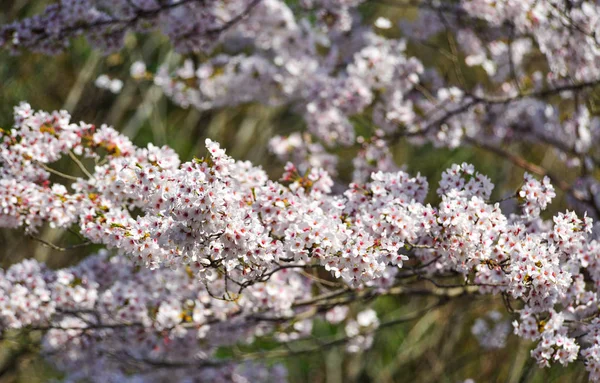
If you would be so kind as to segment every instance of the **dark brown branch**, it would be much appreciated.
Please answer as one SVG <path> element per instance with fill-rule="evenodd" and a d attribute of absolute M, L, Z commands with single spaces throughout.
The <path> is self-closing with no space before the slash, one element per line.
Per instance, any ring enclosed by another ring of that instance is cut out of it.
<path fill-rule="evenodd" d="M 559 86 L 542 90 L 523 93 L 513 96 L 504 97 L 480 96 L 469 94 L 465 95 L 464 103 L 460 106 L 454 109 L 447 111 L 444 115 L 425 125 L 423 129 L 413 132 L 399 131 L 384 138 L 393 143 L 403 137 L 407 137 L 422 136 L 426 135 L 434 129 L 439 127 L 455 116 L 459 115 L 468 111 L 472 108 L 479 105 L 489 106 L 496 105 L 505 105 L 528 98 L 545 98 L 553 96 L 566 91 L 580 91 L 585 89 L 597 87 L 600 83 L 600 78 L 596 80 Z"/>
<path fill-rule="evenodd" d="M 318 352 L 334 347 L 342 345 L 354 339 L 357 336 L 344 336 L 319 343 L 317 345 L 295 349 L 289 348 L 243 354 L 237 357 L 224 359 L 212 360 L 208 359 L 199 361 L 169 361 L 146 358 L 136 358 L 130 355 L 127 357 L 132 358 L 136 361 L 155 367 L 164 368 L 201 368 L 219 366 L 230 364 L 236 364 L 250 361 L 261 360 L 287 358 L 299 355 Z M 390 320 L 382 323 L 376 328 L 366 330 L 357 335 L 358 336 L 371 335 L 387 328 L 412 321 L 420 317 L 430 311 L 440 307 L 449 302 L 447 299 L 440 299 L 435 304 L 406 316 Z"/>
<path fill-rule="evenodd" d="M 505 149 L 491 144 L 475 140 L 476 139 L 468 137 L 464 139 L 469 143 L 475 146 L 495 154 L 511 162 L 517 166 L 529 172 L 542 177 L 547 176 L 551 181 L 554 184 L 562 190 L 570 195 L 577 200 L 586 204 L 592 207 L 597 215 L 600 216 L 600 207 L 596 206 L 592 196 L 590 199 L 580 192 L 573 189 L 572 185 L 562 179 L 553 173 L 538 165 L 532 163 L 517 155 L 512 153 Z"/>

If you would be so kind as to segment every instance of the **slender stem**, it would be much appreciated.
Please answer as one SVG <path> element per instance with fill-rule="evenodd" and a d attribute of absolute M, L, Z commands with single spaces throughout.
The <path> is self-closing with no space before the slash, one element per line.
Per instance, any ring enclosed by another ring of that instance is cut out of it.
<path fill-rule="evenodd" d="M 34 162 L 37 164 L 45 170 L 51 173 L 69 180 L 74 181 L 79 181 L 79 178 L 74 176 L 69 175 L 54 169 L 41 162 L 37 161 Z"/>
<path fill-rule="evenodd" d="M 88 241 L 81 243 L 77 244 L 66 247 L 61 247 L 45 240 L 41 238 L 35 236 L 31 234 L 28 234 L 29 237 L 43 244 L 43 245 L 53 249 L 59 251 L 63 252 L 78 248 L 87 246 L 91 244 L 92 243 Z"/>
<path fill-rule="evenodd" d="M 83 173 L 90 179 L 94 179 L 94 177 L 87 169 L 83 164 L 76 156 L 71 150 L 69 150 L 68 154 L 70 158 L 74 161 Z"/>

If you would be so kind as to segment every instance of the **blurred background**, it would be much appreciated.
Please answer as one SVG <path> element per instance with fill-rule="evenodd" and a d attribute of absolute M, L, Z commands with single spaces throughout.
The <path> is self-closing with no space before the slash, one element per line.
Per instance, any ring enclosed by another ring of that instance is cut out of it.
<path fill-rule="evenodd" d="M 67 52 L 53 57 L 27 53 L 14 57 L 0 52 L 0 128 L 9 129 L 13 123 L 13 107 L 23 100 L 29 102 L 33 108 L 50 111 L 64 108 L 72 114 L 72 120 L 111 125 L 131 138 L 135 144 L 143 146 L 149 142 L 174 148 L 183 160 L 205 155 L 204 139 L 208 137 L 221 143 L 233 157 L 260 165 L 275 179 L 282 173 L 282 165 L 267 150 L 268 139 L 274 135 L 305 130 L 302 118 L 286 107 L 269 107 L 253 104 L 204 112 L 173 105 L 152 82 L 132 79 L 129 74 L 130 65 L 138 59 L 146 62 L 151 72 L 164 62 L 179 62 L 182 58 L 172 52 L 168 41 L 158 33 L 146 36 L 127 36 L 125 50 L 106 56 L 91 49 L 83 39 L 76 40 Z M 291 382 L 462 382 L 471 377 L 476 382 L 574 382 L 587 380 L 582 363 L 567 368 L 539 369 L 530 363 L 528 356 L 531 344 L 511 336 L 505 349 L 490 351 L 482 350 L 470 330 L 475 320 L 494 308 L 510 319 L 500 299 L 467 297 L 431 312 L 414 321 L 389 328 L 378 333 L 372 349 L 358 354 L 346 354 L 343 347 L 285 360 Z M 453 150 L 411 146 L 401 141 L 392 148 L 395 161 L 413 175 L 419 172 L 428 178 L 433 191 L 442 171 L 454 163 L 470 162 L 476 165 L 477 170 L 489 176 L 497 186 L 492 199 L 499 199 L 518 189 L 522 179 L 522 170 L 488 152 L 468 147 Z M 0 382 L 41 382 L 62 377 L 37 354 L 37 339 L 29 337 L 0 340 Z M 96 249 L 92 246 L 60 253 L 26 237 L 21 232 L 2 230 L 0 234 L 0 267 L 7 267 L 25 258 L 35 258 L 56 269 L 74 264 Z M 426 298 L 386 297 L 370 302 L 382 320 L 409 314 L 425 307 Z M 520 144 L 519 150 L 531 163 L 540 164 L 569 181 L 573 175 L 552 152 L 530 144 Z M 0 13 L 0 24 L 38 13 L 49 3 L 43 1 L 3 0 Z M 360 8 L 364 19 L 371 23 L 380 15 L 395 22 L 416 17 L 415 8 L 397 8 L 368 2 Z M 408 52 L 452 77 L 451 63 L 434 49 L 421 49 L 409 45 Z M 78 240 L 74 235 L 45 228 L 38 235 L 44 240 L 65 246 Z M 123 89 L 117 94 L 95 87 L 94 82 L 101 73 L 123 81 Z M 352 172 L 351 161 L 357 149 L 339 150 L 341 158 L 340 179 L 348 181 Z M 469 83 L 486 82 L 483 70 L 465 67 L 463 71 Z M 312 332 L 315 337 L 332 335 L 341 330 L 319 321 Z M 566 208 L 565 196 L 557 189 L 558 195 L 545 217 Z M 389 37 L 401 36 L 397 27 L 384 32 Z M 76 172 L 66 161 L 63 170 Z M 437 197 L 430 193 L 430 202 L 435 203 Z M 439 47 L 448 41 L 440 38 Z"/>

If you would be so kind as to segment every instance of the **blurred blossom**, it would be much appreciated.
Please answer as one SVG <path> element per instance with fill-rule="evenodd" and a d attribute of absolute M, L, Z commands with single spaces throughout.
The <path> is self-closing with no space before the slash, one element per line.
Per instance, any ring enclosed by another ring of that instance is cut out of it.
<path fill-rule="evenodd" d="M 378 17 L 374 23 L 374 24 L 377 28 L 384 29 L 388 29 L 392 27 L 392 23 L 389 19 L 382 17 Z"/>

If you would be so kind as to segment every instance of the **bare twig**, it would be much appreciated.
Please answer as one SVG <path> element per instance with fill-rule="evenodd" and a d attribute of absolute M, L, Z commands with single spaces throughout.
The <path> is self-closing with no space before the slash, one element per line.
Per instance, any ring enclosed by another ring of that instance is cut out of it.
<path fill-rule="evenodd" d="M 81 243 L 77 244 L 66 247 L 61 247 L 45 240 L 41 238 L 35 236 L 31 234 L 28 234 L 29 237 L 43 244 L 43 245 L 53 249 L 59 251 L 63 252 L 78 248 L 87 246 L 91 244 L 92 243 L 88 241 Z"/>
<path fill-rule="evenodd" d="M 87 169 L 83 164 L 75 155 L 70 149 L 68 153 L 68 154 L 70 158 L 74 161 L 81 171 L 90 179 L 94 179 L 94 177 Z"/>

